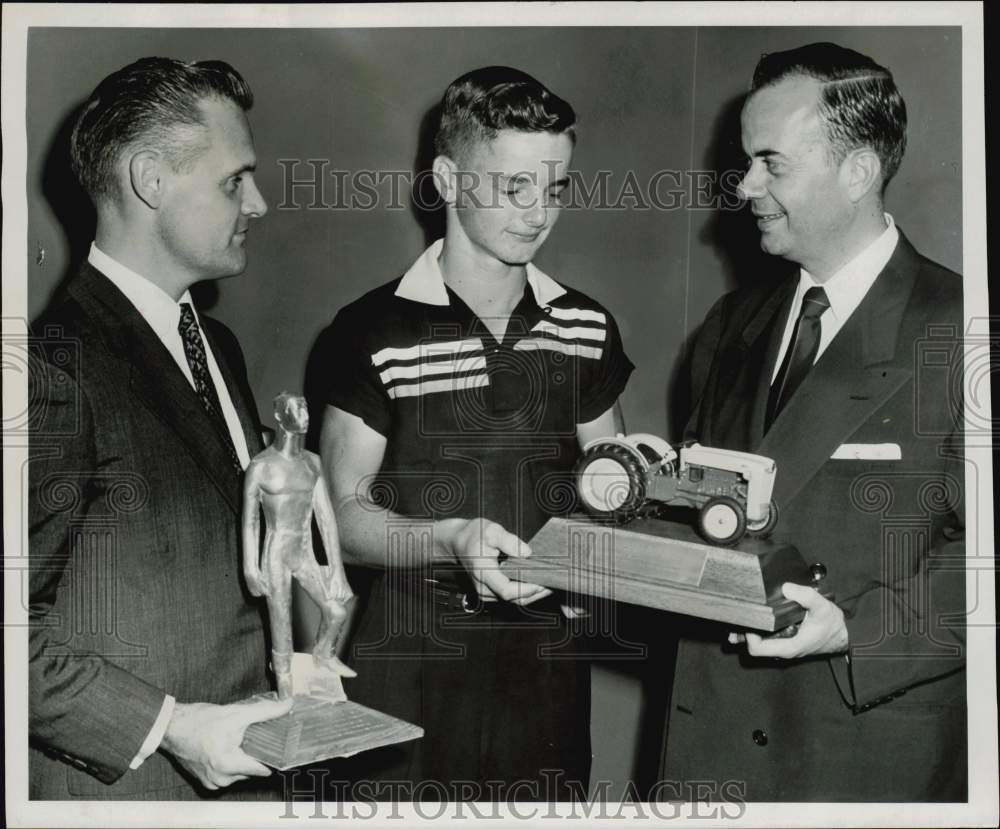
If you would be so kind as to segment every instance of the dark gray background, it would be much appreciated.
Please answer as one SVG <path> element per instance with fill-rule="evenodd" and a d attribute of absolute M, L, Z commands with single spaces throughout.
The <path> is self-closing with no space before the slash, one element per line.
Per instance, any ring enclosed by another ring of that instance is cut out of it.
<path fill-rule="evenodd" d="M 604 169 L 614 197 L 630 174 L 644 186 L 659 171 L 727 170 L 739 164 L 739 104 L 759 54 L 826 39 L 868 54 L 893 71 L 909 110 L 908 148 L 900 172 L 888 190 L 888 209 L 921 253 L 961 272 L 961 35 L 959 28 L 688 28 L 521 28 L 281 30 L 32 29 L 29 36 L 27 87 L 29 314 L 33 319 L 86 251 L 94 227 L 91 212 L 67 170 L 66 141 L 72 113 L 106 74 L 142 56 L 158 54 L 187 59 L 224 59 L 237 67 L 253 87 L 257 100 L 251 116 L 259 162 L 258 181 L 272 211 L 250 229 L 248 271 L 204 293 L 212 314 L 235 330 L 245 350 L 251 383 L 267 423 L 271 399 L 279 390 L 304 388 L 307 359 L 318 335 L 340 306 L 401 273 L 424 248 L 426 233 L 404 200 L 402 209 L 276 209 L 284 198 L 281 159 L 329 159 L 329 169 L 411 171 L 417 159 L 422 120 L 452 79 L 477 65 L 509 64 L 530 72 L 572 103 L 579 116 L 579 142 L 573 165 L 588 183 Z M 675 437 L 686 391 L 676 381 L 686 342 L 718 295 L 774 266 L 757 250 L 756 231 L 746 214 L 703 209 L 640 209 L 625 198 L 625 210 L 567 210 L 537 260 L 542 269 L 599 299 L 615 313 L 636 372 L 622 400 L 629 429 Z M 660 667 L 664 615 L 626 613 L 619 621 L 627 638 L 647 640 L 652 659 L 601 660 L 594 668 L 594 778 L 614 781 L 613 794 L 631 777 L 648 775 L 660 735 L 665 678 Z M 329 178 L 326 201 L 334 201 L 333 178 Z"/>

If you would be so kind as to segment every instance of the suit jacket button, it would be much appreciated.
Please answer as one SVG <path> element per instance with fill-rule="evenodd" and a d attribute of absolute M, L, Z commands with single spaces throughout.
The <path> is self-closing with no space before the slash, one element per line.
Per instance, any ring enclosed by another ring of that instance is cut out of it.
<path fill-rule="evenodd" d="M 755 744 L 762 747 L 767 745 L 768 741 L 768 736 L 765 730 L 757 729 L 752 732 L 752 738 Z"/>

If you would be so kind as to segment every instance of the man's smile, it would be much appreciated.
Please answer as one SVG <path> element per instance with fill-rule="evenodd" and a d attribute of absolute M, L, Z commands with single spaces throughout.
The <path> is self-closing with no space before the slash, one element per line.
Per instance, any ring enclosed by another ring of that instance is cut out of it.
<path fill-rule="evenodd" d="M 785 212 L 761 213 L 754 210 L 754 215 L 756 218 L 759 227 L 763 227 L 785 216 Z"/>

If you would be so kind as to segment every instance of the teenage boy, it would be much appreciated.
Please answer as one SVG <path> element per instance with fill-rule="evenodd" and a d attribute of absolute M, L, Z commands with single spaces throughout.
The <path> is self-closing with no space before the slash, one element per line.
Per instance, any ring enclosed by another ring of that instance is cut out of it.
<path fill-rule="evenodd" d="M 582 444 L 623 430 L 617 402 L 632 369 L 612 316 L 594 300 L 553 280 L 530 263 L 558 219 L 575 141 L 573 108 L 534 79 L 517 69 L 487 66 L 454 80 L 443 97 L 433 173 L 446 213 L 446 232 L 404 274 L 339 311 L 333 325 L 332 384 L 320 442 L 346 556 L 356 563 L 384 569 L 374 584 L 351 655 L 360 677 L 347 688 L 353 699 L 424 726 L 423 740 L 365 753 L 351 772 L 368 779 L 437 784 L 424 792 L 439 799 L 558 799 L 587 786 L 590 766 L 588 663 L 574 657 L 567 621 L 575 613 L 544 587 L 510 580 L 497 568 L 502 557 L 530 555 L 527 540 L 552 516 L 569 508 L 563 494 Z M 397 799 L 417 799 L 421 792 L 384 792 Z"/>

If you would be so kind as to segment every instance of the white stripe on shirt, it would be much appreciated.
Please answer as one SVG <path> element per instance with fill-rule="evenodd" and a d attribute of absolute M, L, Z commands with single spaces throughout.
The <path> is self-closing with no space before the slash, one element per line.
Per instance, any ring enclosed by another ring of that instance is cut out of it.
<path fill-rule="evenodd" d="M 561 308 L 553 306 L 548 306 L 546 313 L 556 319 L 569 321 L 574 320 L 596 322 L 606 326 L 606 315 L 601 312 L 586 309 L 574 308 Z"/>
<path fill-rule="evenodd" d="M 544 350 L 558 352 L 572 357 L 585 358 L 597 360 L 601 359 L 603 352 L 602 348 L 588 346 L 573 342 L 567 342 L 546 338 L 526 338 L 521 340 L 514 346 L 514 350 L 519 351 Z"/>
<path fill-rule="evenodd" d="M 602 342 L 606 340 L 607 332 L 604 328 L 573 327 L 561 326 L 545 320 L 535 325 L 531 330 L 532 332 L 543 333 L 564 340 L 573 340 L 582 339 Z"/>
<path fill-rule="evenodd" d="M 467 391 L 472 389 L 489 385 L 489 377 L 485 373 L 461 377 L 454 377 L 438 380 L 424 381 L 414 384 L 395 385 L 387 389 L 387 393 L 391 399 L 395 399 L 425 395 L 434 393 L 455 392 Z"/>
<path fill-rule="evenodd" d="M 483 345 L 481 339 L 468 339 L 459 341 L 433 342 L 421 343 L 408 347 L 390 347 L 384 348 L 372 355 L 372 363 L 377 368 L 390 361 L 426 360 L 447 355 L 456 355 L 471 351 L 483 350 Z"/>
<path fill-rule="evenodd" d="M 454 374 L 485 370 L 486 366 L 485 356 L 479 356 L 455 360 L 416 364 L 403 366 L 399 365 L 391 365 L 379 374 L 383 383 L 387 385 L 397 381 L 424 378 L 430 375 Z"/>

